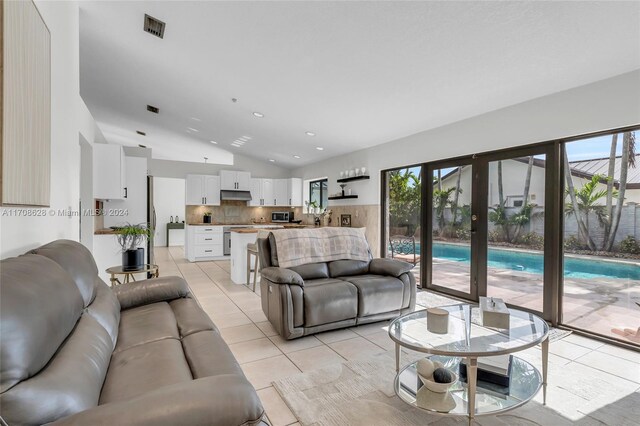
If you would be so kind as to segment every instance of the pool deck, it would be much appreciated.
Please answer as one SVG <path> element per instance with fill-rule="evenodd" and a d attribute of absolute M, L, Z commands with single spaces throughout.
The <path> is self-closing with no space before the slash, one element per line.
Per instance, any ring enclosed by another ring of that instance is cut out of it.
<path fill-rule="evenodd" d="M 563 319 L 564 324 L 609 336 L 620 338 L 611 332 L 611 328 L 640 328 L 640 309 L 636 304 L 640 299 L 640 280 L 608 278 L 596 278 L 592 279 L 571 277 L 564 280 Z M 543 282 L 542 275 L 492 267 L 488 267 L 488 295 L 501 298 L 511 304 L 541 311 L 543 303 Z M 434 284 L 464 292 L 469 292 L 469 264 L 465 263 L 434 258 L 433 279 Z M 420 263 L 414 269 L 414 274 L 419 281 Z"/>

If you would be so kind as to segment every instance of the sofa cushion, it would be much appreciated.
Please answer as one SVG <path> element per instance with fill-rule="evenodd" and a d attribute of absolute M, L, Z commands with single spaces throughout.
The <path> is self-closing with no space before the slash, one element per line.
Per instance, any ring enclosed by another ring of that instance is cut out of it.
<path fill-rule="evenodd" d="M 209 316 L 203 311 L 195 300 L 191 298 L 183 298 L 172 300 L 169 304 L 175 316 L 175 320 L 177 324 L 179 335 L 183 338 L 194 333 L 207 330 L 217 330 L 217 328 L 211 320 Z"/>
<path fill-rule="evenodd" d="M 179 334 L 174 313 L 169 304 L 165 302 L 159 302 L 122 311 L 118 336 L 118 340 L 115 350 L 116 353 L 140 345 L 165 339 L 179 339 Z"/>
<path fill-rule="evenodd" d="M 358 292 L 355 286 L 343 280 L 329 279 L 322 279 L 305 281 L 304 294 L 304 323 L 305 327 L 309 327 L 354 318 L 357 316 L 358 296 Z"/>
<path fill-rule="evenodd" d="M 109 364 L 112 348 L 112 340 L 104 328 L 92 317 L 83 315 L 72 332 L 47 365 L 34 376 L 19 383 L 7 391 L 0 394 L 1 415 L 8 424 L 44 424 L 97 406 L 101 390 Z M 52 334 L 56 327 L 51 327 Z"/>
<path fill-rule="evenodd" d="M 329 278 L 329 271 L 328 266 L 326 262 L 320 262 L 318 263 L 313 263 L 291 267 L 287 268 L 294 271 L 300 275 L 304 280 L 308 280 L 324 278 Z"/>
<path fill-rule="evenodd" d="M 85 309 L 85 313 L 95 319 L 107 331 L 111 338 L 113 344 L 112 349 L 114 348 L 118 337 L 118 330 L 120 318 L 120 305 L 116 297 L 110 287 L 105 284 L 100 278 L 96 288 L 96 294 L 92 303 Z"/>
<path fill-rule="evenodd" d="M 365 261 L 353 260 L 340 260 L 336 261 L 328 262 L 330 277 L 335 278 L 345 276 L 350 276 L 367 274 L 369 271 L 369 262 Z"/>
<path fill-rule="evenodd" d="M 274 237 L 273 233 L 269 233 L 268 238 L 270 249 L 270 260 L 271 266 L 275 267 L 279 267 L 279 265 L 277 253 L 277 249 L 275 235 Z"/>
<path fill-rule="evenodd" d="M 347 281 L 357 287 L 358 291 L 358 317 L 361 317 L 400 310 L 403 306 L 405 287 L 404 283 L 395 277 L 366 274 L 368 275 L 341 277 L 341 279 Z"/>
<path fill-rule="evenodd" d="M 161 387 L 192 380 L 192 375 L 185 357 L 181 342 L 177 339 L 165 339 L 132 347 L 113 354 L 109 367 L 100 398 L 100 404 L 129 399 L 157 389 Z"/>
<path fill-rule="evenodd" d="M 4 392 L 19 382 L 35 375 L 47 364 L 74 328 L 83 310 L 83 301 L 79 291 L 70 275 L 55 262 L 43 256 L 31 254 L 4 260 L 0 264 L 0 283 L 1 287 L 0 308 L 0 392 Z"/>
<path fill-rule="evenodd" d="M 232 374 L 244 377 L 242 370 L 229 348 L 217 331 L 210 330 L 191 334 L 182 340 L 185 355 L 191 370 L 194 379 L 225 374 Z"/>
<path fill-rule="evenodd" d="M 89 305 L 94 299 L 96 292 L 96 284 L 99 279 L 97 266 L 91 252 L 83 245 L 77 242 L 69 240 L 56 240 L 31 251 L 31 253 L 41 255 L 49 258 L 59 264 L 72 277 L 80 292 L 83 298 L 85 307 Z"/>

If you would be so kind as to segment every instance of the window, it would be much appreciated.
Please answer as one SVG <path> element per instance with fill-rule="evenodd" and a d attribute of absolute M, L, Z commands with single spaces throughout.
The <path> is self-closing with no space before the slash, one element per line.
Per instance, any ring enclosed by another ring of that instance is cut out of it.
<path fill-rule="evenodd" d="M 320 179 L 322 180 L 311 181 L 309 189 L 309 205 L 314 204 L 321 211 L 328 207 L 328 179 Z"/>

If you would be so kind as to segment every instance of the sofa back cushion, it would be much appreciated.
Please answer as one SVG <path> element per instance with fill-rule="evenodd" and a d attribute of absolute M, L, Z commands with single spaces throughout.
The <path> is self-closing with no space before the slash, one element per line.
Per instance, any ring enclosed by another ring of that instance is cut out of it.
<path fill-rule="evenodd" d="M 82 244 L 74 241 L 61 239 L 49 243 L 31 251 L 30 253 L 47 257 L 60 265 L 73 279 L 77 286 L 84 301 L 84 307 L 86 307 L 95 299 L 97 281 L 99 280 L 97 266 L 90 251 Z"/>
<path fill-rule="evenodd" d="M 309 280 L 325 278 L 329 278 L 329 270 L 328 266 L 326 262 L 322 262 L 318 263 L 313 263 L 291 267 L 287 268 L 296 272 L 305 280 Z"/>
<path fill-rule="evenodd" d="M 1 291 L 0 306 L 0 393 L 3 393 L 18 383 L 35 375 L 47 364 L 74 328 L 83 311 L 83 301 L 79 291 L 70 275 L 55 262 L 43 256 L 31 254 L 3 260 L 0 266 L 0 287 Z"/>
<path fill-rule="evenodd" d="M 346 276 L 363 275 L 369 273 L 369 263 L 371 263 L 367 261 L 353 260 L 336 260 L 328 263 L 329 270 L 331 278 Z"/>

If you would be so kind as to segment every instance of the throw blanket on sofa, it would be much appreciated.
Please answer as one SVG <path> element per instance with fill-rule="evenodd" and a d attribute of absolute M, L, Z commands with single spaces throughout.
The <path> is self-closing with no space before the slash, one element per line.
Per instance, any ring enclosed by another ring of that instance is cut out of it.
<path fill-rule="evenodd" d="M 364 233 L 365 228 L 326 227 L 313 229 L 290 229 L 276 230 L 272 232 L 275 242 L 279 267 L 286 268 L 310 263 L 325 262 L 340 260 L 354 260 L 369 261 L 371 257 L 368 243 Z"/>

